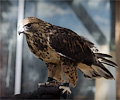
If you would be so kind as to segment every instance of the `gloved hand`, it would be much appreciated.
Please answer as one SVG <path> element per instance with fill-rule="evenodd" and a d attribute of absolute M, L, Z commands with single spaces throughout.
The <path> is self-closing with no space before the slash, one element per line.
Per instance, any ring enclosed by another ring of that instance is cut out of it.
<path fill-rule="evenodd" d="M 60 99 L 60 97 L 63 97 L 65 100 L 67 98 L 68 94 L 64 93 L 63 95 L 62 90 L 59 89 L 59 86 L 53 87 L 55 86 L 42 86 L 32 92 L 25 93 L 14 95 L 9 96 L 5 97 L 0 97 L 0 100 L 3 99 L 40 99 L 38 100 L 45 99 Z"/>
<path fill-rule="evenodd" d="M 6 97 L 2 97 L 1 99 L 60 99 L 61 93 L 63 91 L 59 90 L 59 87 L 50 87 L 44 86 L 42 87 L 37 88 L 39 89 L 32 91 L 34 92 L 31 92 L 20 94 L 10 96 Z"/>

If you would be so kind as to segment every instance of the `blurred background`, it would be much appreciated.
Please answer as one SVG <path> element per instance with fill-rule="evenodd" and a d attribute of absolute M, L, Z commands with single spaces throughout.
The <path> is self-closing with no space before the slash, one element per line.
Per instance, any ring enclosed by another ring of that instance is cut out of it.
<path fill-rule="evenodd" d="M 32 17 L 36 17 L 43 20 L 55 25 L 64 27 L 68 28 L 85 37 L 92 41 L 100 51 L 112 55 L 113 57 L 113 61 L 117 61 L 118 67 L 120 66 L 120 52 L 119 54 L 120 46 L 120 1 L 118 0 L 62 0 L 0 0 L 0 96 L 5 96 L 28 92 L 35 90 L 37 87 L 38 82 L 47 82 L 47 68 L 44 62 L 34 57 L 28 48 L 26 41 L 24 36 L 17 36 L 17 28 L 20 21 L 24 18 L 32 16 Z M 101 78 L 102 79 L 91 80 L 85 79 L 83 75 L 80 71 L 78 72 L 79 78 L 78 84 L 75 88 L 71 88 L 73 94 L 68 98 L 74 99 L 87 100 L 85 99 L 92 100 L 113 100 L 120 99 L 120 67 L 116 72 L 115 68 L 109 67 L 108 68 L 114 76 L 116 80 L 108 80 Z M 115 39 L 116 41 L 116 47 L 115 44 Z"/>

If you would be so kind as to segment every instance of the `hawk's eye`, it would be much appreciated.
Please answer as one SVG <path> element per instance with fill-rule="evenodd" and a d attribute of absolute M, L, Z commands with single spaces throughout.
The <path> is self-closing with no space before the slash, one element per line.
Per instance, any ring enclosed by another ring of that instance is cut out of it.
<path fill-rule="evenodd" d="M 26 30 L 27 29 L 30 29 L 32 26 L 31 22 L 30 24 L 25 25 Z"/>

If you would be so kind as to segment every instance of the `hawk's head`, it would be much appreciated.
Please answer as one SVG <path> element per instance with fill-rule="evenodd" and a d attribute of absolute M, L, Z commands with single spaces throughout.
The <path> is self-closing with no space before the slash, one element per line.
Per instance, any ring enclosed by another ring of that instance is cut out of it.
<path fill-rule="evenodd" d="M 27 17 L 29 18 L 25 18 L 20 24 L 18 30 L 19 36 L 22 32 L 23 33 L 26 35 L 27 33 L 27 35 L 31 35 L 39 31 L 39 32 L 44 30 L 44 29 L 47 25 L 47 23 L 37 18 L 33 17 Z"/>

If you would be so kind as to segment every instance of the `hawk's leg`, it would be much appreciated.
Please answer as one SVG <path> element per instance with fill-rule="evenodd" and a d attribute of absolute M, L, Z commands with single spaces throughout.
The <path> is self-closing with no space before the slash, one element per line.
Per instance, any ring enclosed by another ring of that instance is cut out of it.
<path fill-rule="evenodd" d="M 50 77 L 49 76 L 47 82 L 49 82 L 54 80 L 56 79 L 54 79 Z"/>
<path fill-rule="evenodd" d="M 44 85 L 46 85 L 49 86 L 47 85 L 51 86 L 49 85 L 56 86 L 61 83 L 59 83 L 61 80 L 61 74 L 62 76 L 61 71 L 61 67 L 53 63 L 47 63 L 48 71 L 48 79 L 46 83 L 39 83 L 39 86 Z"/>
<path fill-rule="evenodd" d="M 48 69 L 48 81 L 51 80 L 51 81 L 55 81 L 62 82 L 62 71 L 61 64 L 60 63 L 56 64 L 52 63 L 48 63 L 47 65 Z"/>

